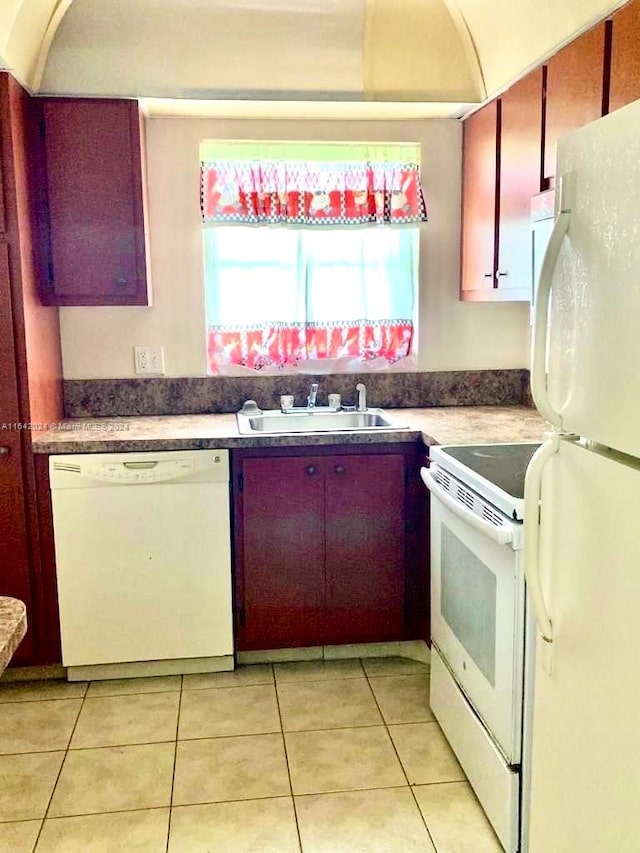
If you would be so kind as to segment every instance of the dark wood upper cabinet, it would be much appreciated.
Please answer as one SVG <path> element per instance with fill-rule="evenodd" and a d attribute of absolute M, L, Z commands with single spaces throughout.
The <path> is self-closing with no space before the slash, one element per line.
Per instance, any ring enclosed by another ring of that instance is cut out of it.
<path fill-rule="evenodd" d="M 544 140 L 544 177 L 547 181 L 555 176 L 557 143 L 559 138 L 565 134 L 601 117 L 603 110 L 604 57 L 605 53 L 605 23 L 603 22 L 576 39 L 549 59 L 547 63 L 546 102 L 546 120 Z"/>
<path fill-rule="evenodd" d="M 135 100 L 76 99 L 46 98 L 41 101 L 43 131 L 45 139 L 51 259 L 48 279 L 44 284 L 43 300 L 50 304 L 67 305 L 149 305 L 149 290 L 145 220 L 144 139 L 144 123 Z"/>
<path fill-rule="evenodd" d="M 610 82 L 608 112 L 613 111 L 639 98 L 640 97 L 640 0 L 633 0 L 613 16 L 612 22 Z"/>
<path fill-rule="evenodd" d="M 541 190 L 542 93 L 542 69 L 538 68 L 509 89 L 501 98 L 498 243 L 497 289 L 504 299 L 529 300 L 531 296 L 532 272 L 530 209 L 531 197 Z"/>
<path fill-rule="evenodd" d="M 467 301 L 528 301 L 531 297 L 533 271 L 532 266 L 530 211 L 530 198 L 553 183 L 558 138 L 602 116 L 609 95 L 608 81 L 611 70 L 611 109 L 619 105 L 620 97 L 633 98 L 635 73 L 630 62 L 624 84 L 615 83 L 616 63 L 625 63 L 620 57 L 609 64 L 608 42 L 609 24 L 604 21 L 568 45 L 497 98 L 465 120 L 463 133 L 462 266 L 460 298 Z M 638 32 L 640 0 L 620 13 L 618 51 L 633 50 L 633 34 Z M 616 94 L 616 84 L 626 92 L 623 96 Z M 640 71 L 640 57 L 635 60 Z"/>
<path fill-rule="evenodd" d="M 484 300 L 493 291 L 496 281 L 496 231 L 498 138 L 499 128 L 499 101 L 493 101 L 469 117 L 463 124 L 463 155 L 462 178 L 463 185 L 462 216 L 461 299 Z"/>
<path fill-rule="evenodd" d="M 527 301 L 531 294 L 531 234 L 529 216 L 531 197 L 540 190 L 543 92 L 542 85 L 542 69 L 537 69 L 512 87 L 500 98 L 478 111 L 464 122 L 463 170 L 462 265 L 461 298 L 467 301 Z"/>

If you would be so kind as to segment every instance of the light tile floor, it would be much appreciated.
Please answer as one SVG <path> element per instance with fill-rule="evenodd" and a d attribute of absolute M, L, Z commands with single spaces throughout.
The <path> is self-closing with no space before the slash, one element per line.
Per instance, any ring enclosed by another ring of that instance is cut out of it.
<path fill-rule="evenodd" d="M 0 684 L 0 853 L 216 853 L 490 853 L 502 850 L 428 706 L 428 667 L 402 659 L 364 659 L 245 666 L 232 673 L 162 677 L 73 684 L 50 682 Z"/>

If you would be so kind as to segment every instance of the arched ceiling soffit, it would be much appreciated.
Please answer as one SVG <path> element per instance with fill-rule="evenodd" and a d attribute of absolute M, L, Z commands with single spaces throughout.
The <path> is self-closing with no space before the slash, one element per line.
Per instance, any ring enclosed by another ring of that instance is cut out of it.
<path fill-rule="evenodd" d="M 38 91 L 43 68 L 56 30 L 72 0 L 0 0 L 0 63 L 13 71 L 17 78 L 32 91 Z"/>
<path fill-rule="evenodd" d="M 445 0 L 453 15 L 458 14 L 470 35 L 477 56 L 488 97 L 501 91 L 526 71 L 538 65 L 559 47 L 624 5 L 627 0 Z"/>
<path fill-rule="evenodd" d="M 0 0 L 0 64 L 11 69 L 32 91 L 58 92 L 62 94 L 161 95 L 176 97 L 299 97 L 318 98 L 476 101 L 495 94 L 571 37 L 625 3 L 621 0 L 468 0 L 303 0 Z"/>
<path fill-rule="evenodd" d="M 56 25 L 39 89 L 50 94 L 122 95 L 185 98 L 247 98 L 477 102 L 485 94 L 472 40 L 460 15 L 449 12 L 449 0 L 300 0 L 129 0 L 125 3 L 108 0 L 72 0 Z"/>

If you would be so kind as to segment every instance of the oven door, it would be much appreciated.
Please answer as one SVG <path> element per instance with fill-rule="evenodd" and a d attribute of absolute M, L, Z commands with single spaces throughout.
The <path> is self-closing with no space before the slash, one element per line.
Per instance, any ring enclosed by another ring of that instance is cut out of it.
<path fill-rule="evenodd" d="M 521 544 L 522 526 L 498 512 L 462 484 L 447 476 L 455 485 L 453 492 L 444 490 L 431 471 L 423 470 L 423 478 L 431 493 L 431 626 L 432 640 L 457 682 L 510 765 L 520 763 L 524 627 L 524 585 Z M 499 521 L 499 527 L 470 509 L 470 500 L 489 517 Z"/>

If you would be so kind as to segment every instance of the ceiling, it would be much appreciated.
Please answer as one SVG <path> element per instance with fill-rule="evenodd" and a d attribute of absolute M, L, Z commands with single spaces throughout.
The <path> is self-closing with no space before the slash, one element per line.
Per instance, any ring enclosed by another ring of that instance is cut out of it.
<path fill-rule="evenodd" d="M 354 114 L 375 117 L 390 104 L 420 104 L 424 115 L 461 115 L 472 105 L 496 94 L 572 37 L 623 4 L 622 0 L 351 0 L 0 0 L 0 61 L 33 92 L 67 95 L 151 97 L 159 110 L 179 112 L 181 104 L 212 103 L 254 103 L 275 102 L 278 110 L 286 112 L 283 104 L 313 103 L 344 106 L 352 102 Z"/>

